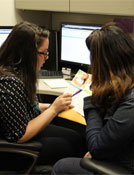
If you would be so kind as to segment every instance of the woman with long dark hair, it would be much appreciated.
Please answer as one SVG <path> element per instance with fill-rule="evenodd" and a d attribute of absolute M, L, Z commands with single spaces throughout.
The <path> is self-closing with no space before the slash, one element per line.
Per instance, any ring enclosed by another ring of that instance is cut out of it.
<path fill-rule="evenodd" d="M 131 133 L 134 133 L 134 43 L 130 35 L 123 31 L 117 24 L 113 23 L 109 23 L 105 25 L 99 30 L 96 30 L 87 37 L 86 42 L 87 46 L 90 51 L 91 55 L 91 66 L 92 80 L 91 84 L 92 96 L 85 98 L 84 105 L 84 109 L 87 126 L 86 129 L 86 134 L 88 150 L 90 153 L 93 159 L 109 161 L 113 162 L 117 162 L 117 164 L 120 164 L 133 174 L 134 172 L 134 138 Z M 91 173 L 80 167 L 80 158 L 67 158 L 58 161 L 53 168 L 53 174 L 89 174 Z"/>
<path fill-rule="evenodd" d="M 6 40 L 3 44 L 0 49 L 0 137 L 1 137 L 11 142 L 23 143 L 32 140 L 36 140 L 42 143 L 43 146 L 38 161 L 39 164 L 53 164 L 58 160 L 63 157 L 72 156 L 79 156 L 82 152 L 81 147 L 82 141 L 81 137 L 78 133 L 73 130 L 66 128 L 49 124 L 55 118 L 58 113 L 67 109 L 71 108 L 72 95 L 67 93 L 57 97 L 51 105 L 47 104 L 39 103 L 36 94 L 37 78 L 38 72 L 42 66 L 48 58 L 49 35 L 49 31 L 46 30 L 34 24 L 25 21 L 16 25 L 11 32 Z"/>

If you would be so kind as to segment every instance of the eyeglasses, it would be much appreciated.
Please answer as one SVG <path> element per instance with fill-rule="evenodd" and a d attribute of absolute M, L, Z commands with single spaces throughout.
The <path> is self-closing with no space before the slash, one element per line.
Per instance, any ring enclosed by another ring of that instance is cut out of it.
<path fill-rule="evenodd" d="M 47 51 L 46 53 L 37 51 L 37 54 L 42 55 L 45 57 L 49 56 L 49 52 Z"/>

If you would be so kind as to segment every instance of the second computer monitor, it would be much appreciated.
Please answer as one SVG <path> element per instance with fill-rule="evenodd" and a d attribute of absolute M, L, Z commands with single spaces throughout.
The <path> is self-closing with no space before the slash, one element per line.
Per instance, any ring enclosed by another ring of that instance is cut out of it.
<path fill-rule="evenodd" d="M 60 51 L 61 53 L 60 57 L 60 61 L 66 64 L 62 64 L 65 65 L 70 64 L 71 67 L 71 65 L 73 66 L 76 64 L 79 68 L 80 64 L 82 66 L 87 65 L 87 66 L 91 64 L 90 59 L 90 53 L 88 49 L 87 48 L 86 43 L 85 41 L 88 36 L 93 32 L 93 30 L 99 29 L 101 28 L 100 25 L 86 25 L 80 24 L 82 25 L 76 24 L 70 24 L 62 23 L 61 26 L 61 44 Z"/>

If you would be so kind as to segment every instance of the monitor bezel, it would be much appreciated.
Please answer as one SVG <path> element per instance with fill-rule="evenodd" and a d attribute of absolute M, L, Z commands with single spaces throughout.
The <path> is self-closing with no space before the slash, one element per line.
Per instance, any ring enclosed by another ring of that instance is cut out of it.
<path fill-rule="evenodd" d="M 74 73 L 75 73 L 80 69 L 87 72 L 90 72 L 91 67 L 91 63 L 90 65 L 86 64 L 79 63 L 73 62 L 62 60 L 61 59 L 61 51 L 62 37 L 61 38 L 62 30 L 62 25 L 74 25 L 89 26 L 99 27 L 103 26 L 101 24 L 87 23 L 82 23 L 66 22 L 61 22 L 60 27 L 59 42 L 59 57 L 60 71 L 62 68 L 63 67 L 71 68 Z"/>
<path fill-rule="evenodd" d="M 14 27 L 12 26 L 0 26 L 0 29 L 12 29 Z"/>

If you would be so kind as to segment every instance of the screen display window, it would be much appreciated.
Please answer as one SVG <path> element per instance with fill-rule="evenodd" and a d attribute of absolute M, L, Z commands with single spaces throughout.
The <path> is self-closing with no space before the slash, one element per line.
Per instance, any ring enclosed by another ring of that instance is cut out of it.
<path fill-rule="evenodd" d="M 0 48 L 1 46 L 8 36 L 9 34 L 12 30 L 10 27 L 10 29 L 8 28 L 0 28 Z"/>
<path fill-rule="evenodd" d="M 65 61 L 75 63 L 87 65 L 90 65 L 90 53 L 86 45 L 85 39 L 93 32 L 93 30 L 99 29 L 102 27 L 98 26 L 94 26 L 78 25 L 66 24 L 62 24 L 61 27 L 61 61 Z"/>

